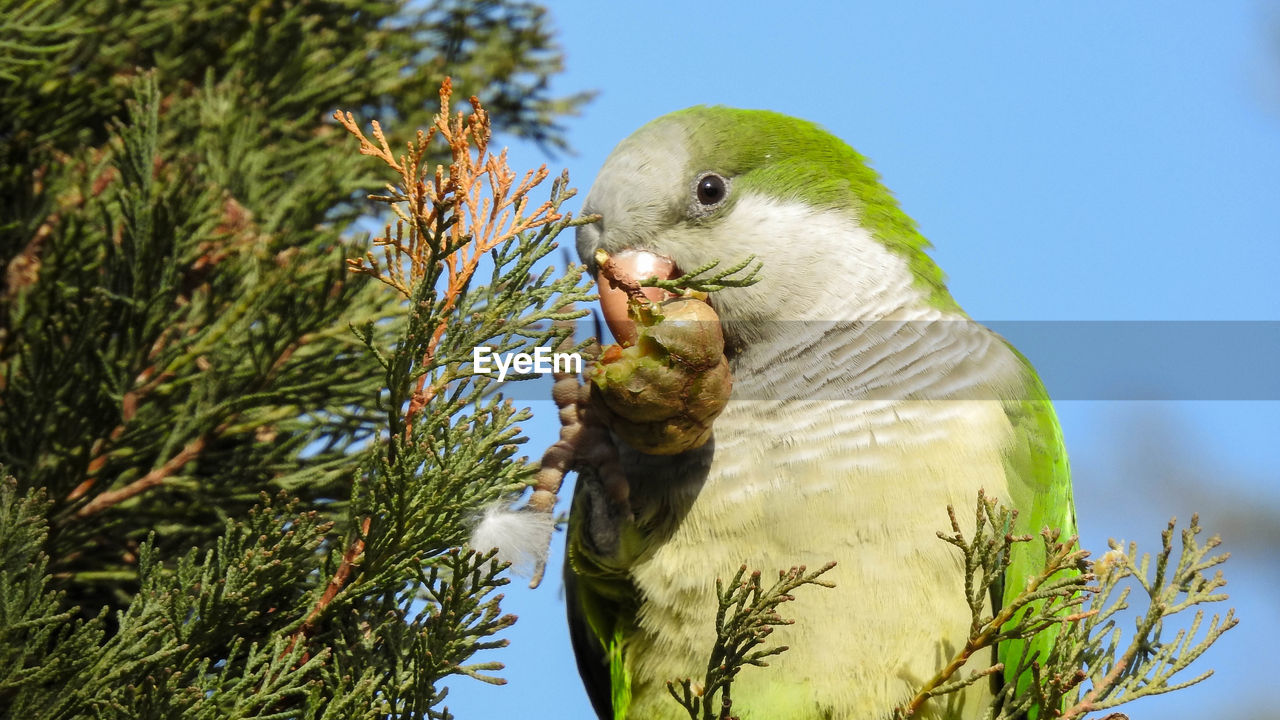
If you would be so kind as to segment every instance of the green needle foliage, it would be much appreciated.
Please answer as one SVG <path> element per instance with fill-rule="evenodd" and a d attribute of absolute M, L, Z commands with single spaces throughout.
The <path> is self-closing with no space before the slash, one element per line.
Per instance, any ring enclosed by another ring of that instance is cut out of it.
<path fill-rule="evenodd" d="M 475 344 L 523 352 L 559 341 L 560 307 L 585 298 L 579 268 L 562 277 L 545 262 L 570 219 L 557 210 L 572 193 L 562 178 L 538 208 L 526 207 L 534 182 L 503 191 L 513 224 L 476 226 L 470 211 L 485 185 L 449 143 L 427 141 L 415 153 L 413 177 L 442 191 L 411 212 L 397 195 L 401 224 L 377 243 L 407 234 L 420 239 L 413 260 L 395 255 L 397 267 L 414 267 L 402 294 L 362 263 L 367 246 L 352 229 L 376 207 L 366 197 L 387 182 L 332 115 L 337 106 L 411 127 L 442 123 L 436 91 L 445 75 L 503 112 L 470 127 L 471 156 L 510 172 L 474 144 L 494 130 L 564 147 L 557 120 L 587 97 L 551 98 L 545 87 L 562 62 L 537 5 L 499 2 L 125 2 L 26 0 L 0 3 L 0 464 L 0 718 L 447 717 L 444 680 L 457 675 L 491 679 L 497 663 L 475 654 L 502 644 L 497 634 L 515 619 L 501 612 L 495 590 L 507 581 L 491 554 L 461 547 L 480 507 L 528 488 L 536 468 L 517 454 L 525 411 L 502 399 L 493 382 L 462 367 Z"/>
<path fill-rule="evenodd" d="M 715 272 L 721 262 L 713 261 L 688 273 L 672 279 L 662 279 L 655 277 L 640 280 L 640 285 L 646 287 L 657 287 L 675 293 L 694 292 L 711 293 L 730 287 L 747 287 L 758 281 L 764 263 L 758 261 L 755 255 L 750 256 L 726 269 Z"/>
<path fill-rule="evenodd" d="M 835 566 L 834 561 L 815 571 L 807 573 L 803 565 L 779 572 L 778 581 L 766 589 L 761 583 L 759 570 L 747 574 L 747 566 L 742 566 L 728 585 L 717 579 L 718 610 L 716 616 L 716 641 L 713 647 L 704 679 L 695 689 L 692 678 L 667 683 L 668 690 L 688 713 L 691 720 L 736 720 L 733 710 L 732 684 L 745 666 L 768 667 L 766 658 L 781 654 L 789 648 L 784 645 L 760 648 L 776 626 L 794 623 L 777 612 L 778 605 L 796 599 L 791 593 L 803 585 L 813 585 L 830 588 L 835 586 L 819 578 Z"/>
<path fill-rule="evenodd" d="M 1004 663 L 988 664 L 992 648 L 1005 641 L 1027 641 L 1046 634 L 1054 640 L 1043 655 L 1028 641 L 1017 662 L 1017 677 L 1028 677 L 1027 682 L 1001 684 L 984 716 L 988 720 L 1021 720 L 1040 718 L 1123 720 L 1128 716 L 1111 709 L 1140 698 L 1180 690 L 1209 678 L 1211 669 L 1187 679 L 1173 678 L 1192 664 L 1223 634 L 1237 624 L 1233 609 L 1207 618 L 1201 605 L 1226 601 L 1222 571 L 1206 574 L 1226 561 L 1228 554 L 1214 552 L 1220 542 L 1216 536 L 1202 543 L 1196 539 L 1203 531 L 1196 516 L 1179 534 L 1172 519 L 1162 534 L 1162 547 L 1156 555 L 1140 554 L 1136 544 L 1111 543 L 1111 550 L 1092 564 L 1073 538 L 1061 540 L 1057 531 L 1045 529 L 1039 538 L 1046 548 L 1044 568 L 1026 581 L 1023 592 L 993 613 L 988 600 L 993 587 L 1002 582 L 1014 543 L 1033 542 L 1033 537 L 1007 534 L 1017 513 L 979 492 L 973 533 L 967 535 L 950 506 L 951 531 L 937 535 L 962 553 L 963 582 L 972 617 L 968 641 L 892 717 L 898 720 L 920 717 L 930 700 L 943 703 L 957 691 L 1005 675 Z M 787 651 L 786 645 L 758 649 L 776 625 L 791 623 L 776 614 L 778 604 L 796 599 L 789 593 L 804 584 L 832 587 L 818 578 L 833 565 L 806 575 L 802 566 L 783 573 L 772 588 L 761 587 L 758 570 L 745 578 L 744 566 L 727 586 L 717 580 L 719 604 L 716 620 L 717 637 L 703 682 L 686 679 L 668 683 L 668 690 L 693 720 L 733 720 L 732 683 L 745 666 L 766 666 L 765 658 Z M 1136 586 L 1146 606 L 1132 615 L 1134 628 L 1127 633 L 1119 626 Z M 1169 639 L 1166 620 L 1176 625 Z M 1175 558 L 1175 537 L 1181 546 Z"/>
<path fill-rule="evenodd" d="M 1111 549 L 1093 564 L 1094 587 L 1089 588 L 1086 609 L 1066 627 L 1065 636 L 1039 665 L 1031 658 L 1022 658 L 1020 666 L 1030 668 L 1037 678 L 1029 693 L 1031 701 L 1044 706 L 1065 705 L 1060 717 L 1072 719 L 1117 707 L 1138 698 L 1180 690 L 1209 678 L 1214 672 L 1208 669 L 1190 678 L 1173 679 L 1200 657 L 1222 634 L 1239 624 L 1232 608 L 1223 615 L 1213 614 L 1205 627 L 1206 614 L 1201 605 L 1226 601 L 1228 596 L 1217 591 L 1227 583 L 1219 570 L 1205 574 L 1225 562 L 1229 554 L 1214 552 L 1221 542 L 1216 535 L 1201 543 L 1196 538 L 1204 531 L 1195 515 L 1184 530 L 1177 531 L 1174 519 L 1161 534 L 1161 547 L 1155 556 L 1139 552 L 1135 542 L 1126 546 L 1111 540 Z M 1015 717 L 1028 698 L 998 698 L 996 720 Z M 1131 609 L 1129 598 L 1136 586 L 1139 606 L 1132 608 L 1133 629 L 1126 634 L 1119 625 Z M 1189 619 L 1184 613 L 1195 608 Z"/>
<path fill-rule="evenodd" d="M 1226 582 L 1219 570 L 1210 578 L 1204 573 L 1224 563 L 1228 555 L 1213 553 L 1220 541 L 1216 536 L 1201 544 L 1196 538 L 1203 532 L 1196 516 L 1180 534 L 1180 554 L 1173 561 L 1175 521 L 1162 533 L 1162 546 L 1154 560 L 1131 543 L 1126 550 L 1113 540 L 1110 551 L 1091 564 L 1086 559 L 1089 553 L 1078 548 L 1075 537 L 1063 541 L 1057 531 L 1046 529 L 1040 535 L 1047 555 L 1042 571 L 1027 580 L 1023 592 L 993 614 L 986 602 L 991 586 L 1003 576 L 1013 544 L 1034 541 L 1030 536 L 1012 536 L 1001 529 L 1011 527 L 1016 513 L 979 494 L 973 534 L 967 538 L 950 507 L 951 531 L 938 536 L 961 551 L 965 568 L 965 587 L 973 618 L 967 643 L 894 717 L 914 718 L 928 699 L 943 697 L 1005 670 L 1004 664 L 989 666 L 981 660 L 991 656 L 981 651 L 1011 640 L 1029 640 L 1045 633 L 1054 639 L 1046 655 L 1036 652 L 1028 642 L 1017 662 L 1017 677 L 1029 677 L 1029 681 L 1002 685 L 986 715 L 992 720 L 1016 720 L 1029 716 L 1076 719 L 1141 698 L 1182 689 L 1210 677 L 1211 669 L 1189 679 L 1173 681 L 1173 676 L 1185 669 L 1237 621 L 1232 610 L 1212 617 L 1201 635 L 1205 614 L 1200 605 L 1225 601 L 1228 595 L 1217 592 Z M 1141 589 L 1146 607 L 1137 611 L 1133 630 L 1126 635 L 1119 626 L 1134 585 Z M 1176 615 L 1174 638 L 1167 641 L 1165 622 Z M 1189 619 L 1182 614 L 1193 607 L 1196 611 Z M 1119 712 L 1105 717 L 1124 718 Z"/>

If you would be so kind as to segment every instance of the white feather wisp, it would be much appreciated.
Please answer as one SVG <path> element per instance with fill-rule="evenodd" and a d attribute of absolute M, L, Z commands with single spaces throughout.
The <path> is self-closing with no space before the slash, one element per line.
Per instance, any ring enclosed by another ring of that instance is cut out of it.
<path fill-rule="evenodd" d="M 523 509 L 511 509 L 507 502 L 500 501 L 485 508 L 477 517 L 469 543 L 473 548 L 483 551 L 498 547 L 497 560 L 510 563 L 512 573 L 526 577 L 531 577 L 545 566 L 555 523 L 553 514 Z"/>

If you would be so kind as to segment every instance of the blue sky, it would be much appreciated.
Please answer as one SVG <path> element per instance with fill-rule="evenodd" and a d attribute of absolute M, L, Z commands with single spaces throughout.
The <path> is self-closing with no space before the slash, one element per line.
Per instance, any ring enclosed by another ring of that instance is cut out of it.
<path fill-rule="evenodd" d="M 532 146 L 512 144 L 512 166 L 566 168 L 584 194 L 611 147 L 644 122 L 669 111 L 701 103 L 772 109 L 819 122 L 868 157 L 935 246 L 934 258 L 947 273 L 952 293 L 973 318 L 990 321 L 1099 320 L 1280 320 L 1280 8 L 1257 1 L 1110 3 L 1091 1 L 1055 7 L 1031 3 L 649 3 L 551 2 L 550 13 L 568 58 L 556 91 L 600 90 L 600 96 L 567 125 L 576 157 L 547 158 Z M 1083 545 L 1104 551 L 1108 537 L 1129 539 L 1154 550 L 1165 520 L 1197 512 L 1235 554 L 1225 573 L 1242 623 L 1199 661 L 1219 673 L 1202 686 L 1128 706 L 1132 718 L 1275 718 L 1270 695 L 1280 635 L 1280 567 L 1271 550 L 1280 539 L 1280 402 L 1262 400 L 1141 402 L 1099 397 L 1057 403 L 1073 466 Z M 509 685 L 493 687 L 463 678 L 452 684 L 448 705 L 459 718 L 592 718 L 568 645 L 559 575 L 555 572 L 532 593 L 515 580 L 503 606 L 521 619 L 507 634 L 512 646 L 483 658 L 504 661 Z M 535 455 L 555 439 L 556 417 L 550 402 L 535 402 L 529 453 Z M 562 562 L 563 534 L 554 539 L 552 568 Z M 1062 368 L 1061 357 L 1038 359 L 1030 348 L 1032 362 Z M 1050 393 L 1069 379 L 1045 373 Z M 1082 349 L 1104 359 L 1109 347 Z M 1152 363 L 1177 362 L 1156 353 Z"/>

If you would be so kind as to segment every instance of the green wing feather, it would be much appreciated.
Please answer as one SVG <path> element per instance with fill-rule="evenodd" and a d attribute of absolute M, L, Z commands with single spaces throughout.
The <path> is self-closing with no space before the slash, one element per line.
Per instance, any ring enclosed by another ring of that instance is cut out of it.
<path fill-rule="evenodd" d="M 1039 540 L 1040 529 L 1047 527 L 1061 530 L 1064 539 L 1076 533 L 1076 519 L 1067 457 L 1057 417 L 1046 390 L 1028 361 L 1014 349 L 1026 369 L 1026 380 L 1022 397 L 1006 402 L 1006 411 L 1015 431 L 1015 442 L 1006 455 L 1005 465 L 1013 506 L 1019 510 L 1014 533 L 1033 535 L 1034 541 L 1015 545 L 1005 578 L 1003 592 L 997 600 L 1003 607 L 1021 592 L 1028 577 L 1042 569 L 1045 559 L 1044 545 Z M 997 651 L 998 660 L 1006 665 L 1005 682 L 1016 682 L 1022 691 L 1031 681 L 1030 672 L 1015 678 L 1016 666 L 1029 643 L 1022 641 L 1001 643 Z M 1030 650 L 1043 658 L 1053 645 L 1054 634 L 1046 631 L 1030 641 Z M 1029 716 L 1033 720 L 1040 714 L 1034 709 Z"/>
<path fill-rule="evenodd" d="M 594 550 L 584 527 L 589 510 L 581 506 L 589 503 L 583 490 L 588 480 L 580 475 L 575 490 L 574 505 L 570 513 L 564 573 L 570 635 L 580 672 L 597 716 L 603 720 L 625 720 L 631 700 L 631 685 L 626 663 L 624 637 L 633 626 L 636 612 L 636 591 L 625 571 Z"/>

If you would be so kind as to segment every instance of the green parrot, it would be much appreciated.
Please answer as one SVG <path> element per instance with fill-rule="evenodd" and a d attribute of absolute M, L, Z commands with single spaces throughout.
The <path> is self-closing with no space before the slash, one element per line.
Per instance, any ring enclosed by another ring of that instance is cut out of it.
<path fill-rule="evenodd" d="M 767 111 L 697 106 L 656 119 L 619 144 L 608 157 L 582 207 L 602 218 L 577 230 L 579 256 L 595 271 L 597 249 L 605 250 L 640 277 L 756 256 L 764 265 L 757 284 L 714 292 L 709 301 L 721 320 L 733 381 L 732 394 L 706 446 L 673 455 L 647 455 L 619 441 L 618 454 L 629 486 L 630 514 L 611 511 L 603 490 L 587 476 L 579 479 L 570 516 L 565 573 L 570 631 L 580 671 L 600 719 L 677 720 L 687 714 L 668 694 L 667 681 L 703 677 L 715 635 L 716 579 L 729 579 L 744 564 L 767 574 L 801 564 L 813 569 L 833 560 L 832 589 L 804 588 L 783 610 L 795 623 L 777 628 L 769 643 L 790 646 L 764 669 L 747 668 L 733 686 L 734 712 L 746 720 L 881 720 L 906 701 L 965 643 L 970 619 L 959 552 L 935 534 L 947 527 L 946 507 L 973 508 L 979 489 L 1020 511 L 1016 532 L 1035 533 L 1045 525 L 1073 535 L 1075 519 L 1067 460 L 1054 411 L 1033 367 L 1001 337 L 969 319 L 947 291 L 942 273 L 925 251 L 931 247 L 861 155 L 814 123 Z M 979 718 L 994 688 L 978 682 L 962 693 L 926 704 L 920 718 Z M 1019 544 L 995 606 L 1013 596 L 1043 561 L 1043 546 L 1036 542 Z M 620 337 L 628 321 L 606 311 L 610 325 Z"/>

